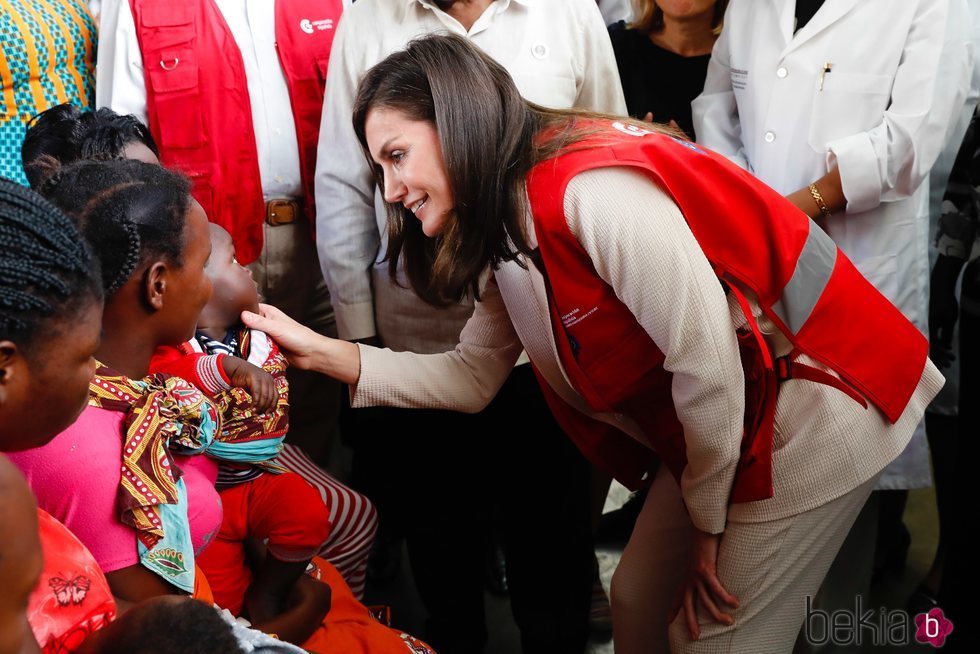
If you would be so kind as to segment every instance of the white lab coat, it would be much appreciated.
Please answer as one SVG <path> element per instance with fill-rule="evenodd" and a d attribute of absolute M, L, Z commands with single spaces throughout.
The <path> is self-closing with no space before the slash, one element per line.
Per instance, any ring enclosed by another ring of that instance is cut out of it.
<path fill-rule="evenodd" d="M 935 246 L 943 200 L 952 169 L 980 97 L 980 20 L 980 0 L 950 0 L 950 21 L 959 20 L 972 25 L 973 53 L 973 71 L 970 90 L 957 122 L 951 128 L 945 149 L 940 155 L 929 176 L 930 240 L 930 270 L 934 267 L 939 250 Z M 959 331 L 957 323 L 953 336 L 953 351 L 956 357 L 949 365 L 941 369 L 947 380 L 942 390 L 929 407 L 929 411 L 938 415 L 958 415 L 960 366 L 959 355 Z M 944 78 L 940 76 L 940 87 Z"/>
<path fill-rule="evenodd" d="M 971 82 L 970 25 L 947 24 L 949 0 L 826 0 L 813 18 L 795 35 L 795 0 L 732 0 L 726 13 L 723 33 L 714 47 L 703 94 L 691 104 L 698 141 L 732 159 L 784 195 L 801 189 L 839 166 L 847 210 L 821 222 L 823 227 L 866 277 L 925 333 L 928 296 L 928 184 L 923 184 L 961 110 Z M 914 488 L 930 484 L 925 432 L 921 428 L 907 450 L 882 476 L 881 488 Z M 940 74 L 945 77 L 942 87 L 934 84 Z"/>

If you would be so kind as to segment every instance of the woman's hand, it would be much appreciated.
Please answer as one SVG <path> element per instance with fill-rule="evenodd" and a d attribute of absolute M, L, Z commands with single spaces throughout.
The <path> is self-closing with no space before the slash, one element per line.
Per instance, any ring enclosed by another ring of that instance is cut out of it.
<path fill-rule="evenodd" d="M 314 364 L 314 356 L 320 343 L 325 337 L 315 332 L 294 320 L 277 308 L 266 304 L 259 304 L 260 314 L 247 311 L 242 312 L 241 318 L 247 327 L 263 331 L 273 340 L 286 356 L 291 364 L 302 369 L 311 369 Z"/>
<path fill-rule="evenodd" d="M 692 544 L 692 551 L 687 578 L 679 590 L 669 617 L 669 623 L 673 620 L 682 607 L 691 639 L 697 641 L 701 635 L 697 617 L 697 605 L 699 601 L 704 609 L 715 621 L 728 625 L 734 624 L 733 616 L 719 608 L 724 604 L 738 609 L 739 601 L 724 588 L 717 576 L 716 564 L 721 534 L 711 534 L 695 529 Z"/>
<path fill-rule="evenodd" d="M 242 320 L 247 327 L 263 331 L 277 344 L 292 365 L 302 369 L 315 370 L 348 384 L 357 384 L 360 374 L 360 353 L 357 345 L 321 335 L 295 321 L 278 309 L 270 305 L 259 304 L 260 314 L 244 311 L 241 315 Z"/>

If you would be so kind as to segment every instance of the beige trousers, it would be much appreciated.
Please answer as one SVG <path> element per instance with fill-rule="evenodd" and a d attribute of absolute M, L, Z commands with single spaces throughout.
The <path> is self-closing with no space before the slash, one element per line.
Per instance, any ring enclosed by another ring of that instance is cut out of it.
<path fill-rule="evenodd" d="M 805 617 L 806 596 L 814 597 L 833 559 L 876 482 L 875 477 L 841 497 L 809 511 L 778 520 L 747 523 L 730 520 L 721 541 L 717 565 L 720 582 L 740 600 L 740 607 L 732 612 L 736 624 L 730 627 L 713 621 L 706 613 L 699 612 L 700 640 L 691 642 L 682 614 L 668 625 L 667 616 L 674 594 L 686 574 L 692 527 L 673 476 L 663 466 L 652 486 L 612 582 L 612 609 L 616 654 L 654 654 L 666 652 L 701 654 L 727 653 L 752 654 L 791 652 Z"/>
<path fill-rule="evenodd" d="M 257 283 L 264 302 L 274 305 L 296 320 L 317 332 L 332 337 L 337 337 L 334 315 L 328 291 L 321 272 L 314 242 L 307 221 L 299 221 L 291 224 L 275 226 L 264 225 L 264 245 L 260 257 L 249 266 Z M 328 467 L 331 449 L 336 436 L 340 402 L 340 383 L 323 375 L 291 368 L 287 372 L 290 389 L 290 426 L 287 441 L 304 449 L 317 464 L 324 468 Z"/>

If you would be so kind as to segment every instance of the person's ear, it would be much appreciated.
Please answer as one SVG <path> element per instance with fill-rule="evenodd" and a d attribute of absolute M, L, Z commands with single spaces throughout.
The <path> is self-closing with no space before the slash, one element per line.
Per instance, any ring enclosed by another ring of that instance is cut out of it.
<path fill-rule="evenodd" d="M 144 276 L 144 298 L 153 311 L 158 311 L 163 308 L 164 298 L 167 288 L 167 284 L 169 276 L 169 269 L 166 263 L 162 261 L 156 261 L 148 267 Z"/>
<path fill-rule="evenodd" d="M 21 367 L 23 357 L 18 347 L 14 342 L 8 340 L 0 341 L 0 405 L 5 404 L 10 392 L 12 385 L 19 381 L 19 374 Z"/>

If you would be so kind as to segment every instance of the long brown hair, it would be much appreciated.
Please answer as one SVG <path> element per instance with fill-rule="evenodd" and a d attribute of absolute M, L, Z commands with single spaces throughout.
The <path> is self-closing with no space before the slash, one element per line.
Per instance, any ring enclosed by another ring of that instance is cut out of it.
<path fill-rule="evenodd" d="M 535 164 L 553 156 L 557 151 L 594 131 L 578 119 L 606 118 L 633 123 L 624 118 L 584 112 L 552 110 L 524 101 L 507 71 L 466 39 L 455 35 L 432 35 L 412 41 L 405 50 L 392 54 L 367 72 L 358 87 L 353 113 L 353 128 L 382 188 L 383 172 L 370 157 L 365 132 L 366 117 L 373 107 L 400 111 L 410 119 L 431 122 L 437 131 L 447 173 L 455 201 L 454 211 L 441 234 L 432 239 L 423 234 L 421 222 L 402 205 L 386 203 L 389 275 L 396 281 L 398 262 L 404 257 L 404 268 L 413 290 L 425 301 L 437 307 L 459 302 L 468 293 L 479 299 L 480 276 L 487 269 L 532 253 L 525 225 L 528 208 L 524 178 Z"/>

